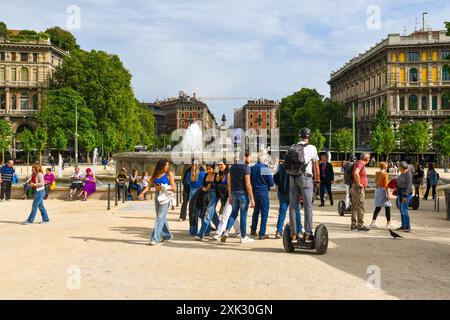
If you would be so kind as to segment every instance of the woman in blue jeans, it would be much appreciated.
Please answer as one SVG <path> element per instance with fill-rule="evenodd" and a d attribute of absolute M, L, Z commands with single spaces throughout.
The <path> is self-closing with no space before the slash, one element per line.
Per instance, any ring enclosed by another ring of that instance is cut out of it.
<path fill-rule="evenodd" d="M 214 171 L 215 164 L 206 164 L 206 171 L 207 173 L 203 181 L 202 188 L 202 192 L 209 192 L 209 201 L 207 207 L 206 213 L 202 220 L 202 224 L 200 230 L 198 234 L 197 239 L 203 241 L 205 234 L 209 231 L 211 222 L 213 218 L 216 213 L 216 208 L 218 201 L 217 190 L 216 175 L 217 175 Z"/>
<path fill-rule="evenodd" d="M 171 192 L 176 192 L 174 176 L 170 170 L 169 162 L 165 158 L 158 161 L 153 174 L 149 181 L 149 185 L 155 185 L 156 189 L 155 202 L 156 217 L 154 229 L 151 235 L 150 245 L 157 245 L 160 241 L 162 236 L 162 240 L 169 240 L 173 238 L 168 226 L 167 216 L 171 200 L 160 203 L 159 197 L 164 190 L 170 188 Z"/>
<path fill-rule="evenodd" d="M 200 164 L 198 160 L 194 160 L 190 171 L 190 175 L 188 175 L 187 180 L 189 184 L 190 190 L 189 199 L 189 203 L 191 203 L 192 198 L 197 191 L 202 186 L 203 180 L 205 176 L 205 172 L 201 170 Z M 189 232 L 191 236 L 196 236 L 198 231 L 198 222 L 199 214 L 198 209 L 195 209 L 195 214 L 194 212 L 193 217 L 190 211 L 190 227 Z"/>
<path fill-rule="evenodd" d="M 40 164 L 35 164 L 32 168 L 33 175 L 37 176 L 36 177 L 36 182 L 30 182 L 30 186 L 35 190 L 35 193 L 31 212 L 27 220 L 22 224 L 27 225 L 33 223 L 38 209 L 40 210 L 42 218 L 42 223 L 48 223 L 49 221 L 48 215 L 43 203 L 43 201 L 45 194 L 45 182 L 42 167 Z"/>
<path fill-rule="evenodd" d="M 397 179 L 397 204 L 400 210 L 401 214 L 401 226 L 397 229 L 406 232 L 410 232 L 411 230 L 410 220 L 409 213 L 409 205 L 412 194 L 412 173 L 409 171 L 407 163 L 403 161 L 399 165 L 399 167 L 401 174 Z"/>

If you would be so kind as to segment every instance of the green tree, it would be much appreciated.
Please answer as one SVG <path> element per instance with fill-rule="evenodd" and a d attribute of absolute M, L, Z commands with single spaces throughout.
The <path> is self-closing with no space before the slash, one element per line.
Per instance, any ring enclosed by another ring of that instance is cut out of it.
<path fill-rule="evenodd" d="M 378 158 L 380 154 L 385 154 L 388 159 L 391 152 L 395 149 L 396 145 L 396 140 L 395 133 L 392 128 L 387 114 L 387 108 L 384 104 L 378 111 L 376 116 L 373 120 L 373 134 L 371 140 L 371 145 L 374 151 L 377 155 Z"/>
<path fill-rule="evenodd" d="M 71 52 L 75 49 L 79 49 L 79 45 L 76 43 L 76 39 L 73 35 L 73 34 L 57 26 L 45 30 L 47 31 L 44 32 L 50 36 L 50 40 L 52 44 L 63 50 Z"/>
<path fill-rule="evenodd" d="M 313 132 L 310 139 L 310 144 L 316 146 L 318 152 L 320 152 L 324 146 L 326 139 L 321 133 L 319 129 L 317 129 L 313 131 Z"/>
<path fill-rule="evenodd" d="M 332 135 L 332 140 L 333 145 L 338 153 L 344 153 L 345 159 L 347 159 L 347 152 L 351 152 L 350 151 L 352 144 L 353 138 L 352 134 L 352 130 L 347 128 L 341 128 Z"/>
<path fill-rule="evenodd" d="M 142 123 L 140 105 L 136 100 L 131 85 L 131 75 L 124 67 L 118 56 L 101 51 L 94 51 L 86 52 L 82 50 L 74 50 L 69 58 L 65 59 L 63 65 L 53 75 L 52 89 L 69 87 L 78 92 L 84 100 L 88 108 L 93 111 L 98 128 L 102 128 L 104 147 L 108 152 L 117 152 L 131 150 L 142 141 Z M 155 130 L 147 130 L 149 137 Z"/>
<path fill-rule="evenodd" d="M 42 152 L 44 149 L 47 143 L 48 138 L 47 131 L 45 127 L 38 127 L 35 132 L 34 135 L 35 141 L 35 145 L 39 155 L 39 162 L 42 163 Z"/>
<path fill-rule="evenodd" d="M 87 159 L 91 158 L 89 156 L 90 152 L 92 152 L 96 146 L 97 141 L 95 132 L 92 130 L 88 129 L 88 130 L 83 132 L 79 137 L 79 143 L 83 148 L 86 153 L 86 157 Z"/>
<path fill-rule="evenodd" d="M 6 38 L 8 32 L 7 25 L 2 21 L 0 21 L 0 37 L 2 38 Z"/>
<path fill-rule="evenodd" d="M 0 150 L 2 153 L 2 162 L 5 162 L 5 151 L 10 148 L 11 143 L 12 129 L 10 123 L 4 119 L 0 119 Z"/>
<path fill-rule="evenodd" d="M 36 148 L 36 142 L 34 134 L 29 130 L 25 128 L 23 132 L 19 134 L 19 139 L 22 144 L 23 149 L 24 151 L 27 155 L 27 165 L 31 164 L 30 163 L 30 155 L 32 151 Z"/>
<path fill-rule="evenodd" d="M 57 128 L 55 132 L 52 135 L 50 139 L 51 146 L 56 149 L 60 152 L 65 150 L 67 148 L 68 140 L 65 133 L 62 128 Z"/>
<path fill-rule="evenodd" d="M 417 157 L 425 152 L 429 150 L 430 144 L 430 130 L 426 121 L 416 121 L 407 123 L 401 125 L 399 131 L 400 145 L 403 150 L 408 153 L 416 153 Z"/>
<path fill-rule="evenodd" d="M 448 157 L 450 156 L 450 120 L 448 120 L 440 126 L 436 131 L 433 140 L 433 147 L 438 148 L 441 154 Z"/>
<path fill-rule="evenodd" d="M 154 130 L 155 126 L 155 120 L 153 115 L 149 110 L 144 107 L 140 106 L 140 113 L 139 117 L 141 120 L 142 129 L 141 134 L 142 138 L 141 139 L 143 144 L 149 148 L 155 144 L 156 139 Z"/>

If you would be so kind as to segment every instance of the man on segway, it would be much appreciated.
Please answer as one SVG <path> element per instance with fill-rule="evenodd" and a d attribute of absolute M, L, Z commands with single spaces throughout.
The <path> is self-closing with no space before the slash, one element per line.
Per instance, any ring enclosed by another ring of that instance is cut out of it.
<path fill-rule="evenodd" d="M 314 184 L 320 184 L 319 157 L 315 146 L 308 143 L 311 136 L 311 130 L 308 128 L 302 128 L 299 133 L 301 140 L 300 142 L 291 146 L 285 160 L 285 167 L 286 173 L 290 176 L 289 183 L 289 216 L 291 235 L 291 240 L 294 241 L 298 240 L 308 242 L 313 241 L 312 219 L 313 219 L 312 207 Z M 297 221 L 296 214 L 299 209 L 301 195 L 303 199 L 305 234 L 299 235 L 297 231 L 302 229 L 296 226 L 301 225 L 301 221 Z"/>

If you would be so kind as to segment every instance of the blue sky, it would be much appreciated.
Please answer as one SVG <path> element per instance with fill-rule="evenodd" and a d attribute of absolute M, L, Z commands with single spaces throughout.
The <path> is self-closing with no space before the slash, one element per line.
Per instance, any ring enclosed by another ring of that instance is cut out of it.
<path fill-rule="evenodd" d="M 450 20 L 450 1 L 392 0 L 388 1 L 342 0 L 327 1 L 271 0 L 146 0 L 48 1 L 0 0 L 0 19 L 6 22 L 9 28 L 44 30 L 48 27 L 57 25 L 67 29 L 67 20 L 71 21 L 67 9 L 71 4 L 80 8 L 80 29 L 71 29 L 83 49 L 96 49 L 118 54 L 133 77 L 132 83 L 138 100 L 151 101 L 177 95 L 179 89 L 205 97 L 246 97 L 280 99 L 303 87 L 316 88 L 322 95 L 329 96 L 329 88 L 327 82 L 331 71 L 337 69 L 357 54 L 365 51 L 390 33 L 404 33 L 404 25 L 408 33 L 414 31 L 417 17 L 420 29 L 423 11 L 428 11 L 427 23 L 434 29 L 442 29 L 444 20 Z M 233 109 L 243 105 L 245 100 L 206 101 L 218 120 L 223 112 L 231 119 Z M 373 6 L 379 9 L 379 28 L 368 28 L 367 21 L 374 15 Z"/>

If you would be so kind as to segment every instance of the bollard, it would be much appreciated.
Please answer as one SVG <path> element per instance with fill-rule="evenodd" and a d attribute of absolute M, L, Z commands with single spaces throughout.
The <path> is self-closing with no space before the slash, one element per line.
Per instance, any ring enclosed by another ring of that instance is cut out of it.
<path fill-rule="evenodd" d="M 122 203 L 125 203 L 126 190 L 126 186 L 123 191 Z"/>
<path fill-rule="evenodd" d="M 118 196 L 119 188 L 118 184 L 116 184 L 115 189 L 115 206 L 118 206 Z"/>
<path fill-rule="evenodd" d="M 107 210 L 108 210 L 112 209 L 110 207 L 110 192 L 111 190 L 109 182 L 108 185 L 108 197 Z"/>
<path fill-rule="evenodd" d="M 180 206 L 179 205 L 179 182 L 177 182 L 176 185 L 176 207 Z"/>
<path fill-rule="evenodd" d="M 440 205 L 439 201 L 440 202 L 439 196 L 440 195 L 436 194 L 434 206 L 434 211 L 439 212 L 440 210 L 439 203 Z"/>

